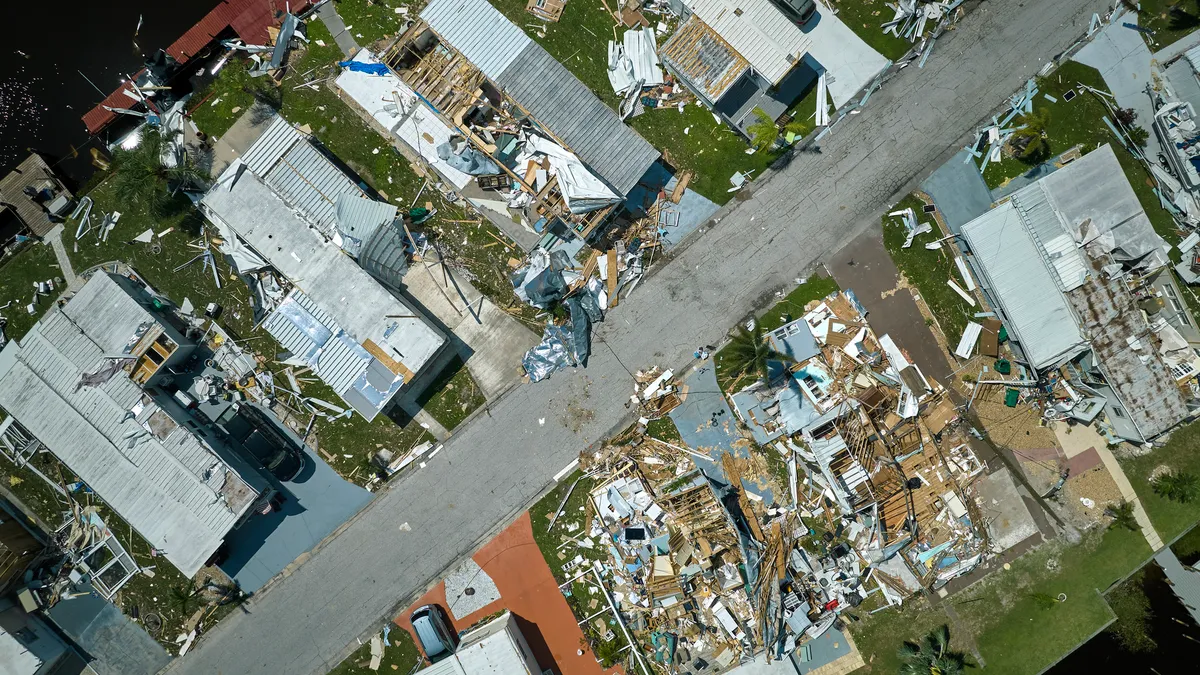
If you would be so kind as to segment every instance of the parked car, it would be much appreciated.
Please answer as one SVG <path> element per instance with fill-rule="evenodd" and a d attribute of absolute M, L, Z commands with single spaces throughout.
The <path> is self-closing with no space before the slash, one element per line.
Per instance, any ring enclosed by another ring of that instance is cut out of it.
<path fill-rule="evenodd" d="M 429 661 L 435 663 L 448 657 L 455 652 L 458 642 L 457 633 L 452 629 L 443 609 L 437 605 L 431 604 L 422 606 L 413 612 L 410 619 L 422 650 Z"/>
<path fill-rule="evenodd" d="M 304 454 L 297 449 L 286 445 L 282 445 L 271 441 L 261 429 L 255 429 L 243 444 L 252 456 L 277 479 L 282 482 L 291 481 L 301 472 L 305 464 Z"/>
<path fill-rule="evenodd" d="M 242 405 L 237 415 L 226 427 L 232 437 L 237 440 L 252 458 L 281 482 L 293 480 L 305 467 L 306 462 L 305 453 L 272 423 L 260 409 L 253 405 Z"/>
<path fill-rule="evenodd" d="M 781 12 L 797 25 L 802 26 L 810 20 L 815 12 L 816 8 L 815 0 L 773 0 L 773 2 Z"/>

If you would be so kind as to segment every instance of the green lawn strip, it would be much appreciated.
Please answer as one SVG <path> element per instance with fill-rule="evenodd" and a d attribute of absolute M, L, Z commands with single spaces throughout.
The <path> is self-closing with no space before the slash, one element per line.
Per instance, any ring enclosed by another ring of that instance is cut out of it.
<path fill-rule="evenodd" d="M 1148 39 L 1151 51 L 1158 51 L 1190 34 L 1200 27 L 1200 7 L 1189 0 L 1139 0 L 1140 10 L 1137 17 L 1139 25 L 1154 31 L 1153 39 Z"/>
<path fill-rule="evenodd" d="M 347 31 L 359 45 L 366 46 L 393 35 L 400 31 L 409 16 L 415 19 L 418 11 L 416 6 L 396 0 L 335 0 L 335 9 L 347 27 Z M 409 15 L 402 15 L 395 12 L 395 8 L 409 6 Z M 316 21 L 309 21 L 310 32 L 311 26 Z"/>
<path fill-rule="evenodd" d="M 899 673 L 898 649 L 905 640 L 916 641 L 938 625 L 950 624 L 953 648 L 970 654 L 968 645 L 972 637 L 990 670 L 1008 675 L 1038 674 L 1104 627 L 1115 616 L 1100 594 L 1142 564 L 1152 553 L 1140 532 L 1113 529 L 1086 534 L 1082 543 L 1072 546 L 1052 541 L 1012 562 L 1009 570 L 998 571 L 978 583 L 939 602 L 951 603 L 960 621 L 951 622 L 945 612 L 916 596 L 902 606 L 872 615 L 859 611 L 860 622 L 850 623 L 850 631 L 867 665 L 865 673 Z M 1040 593 L 1056 597 L 1065 592 L 1067 601 L 1045 610 L 1032 596 Z M 1046 566 L 1051 558 L 1058 564 L 1054 571 Z"/>
<path fill-rule="evenodd" d="M 839 19 L 872 48 L 894 63 L 910 51 L 914 45 L 908 40 L 885 32 L 880 26 L 891 20 L 895 12 L 887 6 L 885 0 L 834 0 L 834 4 Z"/>
<path fill-rule="evenodd" d="M 863 605 L 850 611 L 861 620 L 848 622 L 848 630 L 866 665 L 859 672 L 892 675 L 901 671 L 898 650 L 905 640 L 918 641 L 932 630 L 950 621 L 940 608 L 931 606 L 925 598 L 915 596 L 905 601 L 903 605 L 871 614 L 869 603 L 879 594 L 875 593 Z M 956 650 L 967 651 L 962 636 L 951 630 L 951 647 Z"/>
<path fill-rule="evenodd" d="M 329 675 L 376 675 L 380 673 L 398 673 L 402 675 L 409 675 L 423 659 L 409 632 L 396 626 L 392 626 L 389 635 L 389 644 L 385 646 L 379 668 L 376 672 L 368 668 L 371 657 L 369 640 L 365 642 L 357 650 L 348 656 L 336 667 L 329 671 Z"/>
<path fill-rule="evenodd" d="M 1141 533 L 1119 528 L 1086 534 L 1082 542 L 1071 547 L 1052 541 L 1012 562 L 1012 569 L 999 572 L 950 599 L 963 623 L 972 632 L 989 669 L 1014 675 L 1039 673 L 1087 640 L 1111 620 L 1114 614 L 1100 594 L 1145 562 L 1153 553 Z M 1041 606 L 1034 596 L 1066 594 L 1067 600 L 1048 609 Z M 1056 571 L 1047 568 L 1051 559 L 1058 565 Z"/>
<path fill-rule="evenodd" d="M 650 109 L 629 121 L 630 125 L 650 143 L 661 150 L 670 164 L 680 171 L 691 171 L 694 175 L 688 186 L 719 205 L 732 198 L 730 179 L 734 172 L 753 172 L 756 177 L 778 157 L 778 153 L 755 152 L 749 155 L 747 141 L 722 122 L 716 120 L 707 108 L 689 102 L 681 114 L 676 108 Z M 607 44 L 613 37 L 614 21 L 598 0 L 578 0 L 567 3 L 559 22 L 545 24 L 544 37 L 537 35 L 543 24 L 525 10 L 526 0 L 490 0 L 498 9 L 539 43 L 611 108 L 616 109 L 620 100 L 613 92 L 607 76 Z M 626 29 L 622 26 L 617 32 L 618 44 Z M 660 49 L 666 41 L 659 37 Z"/>
<path fill-rule="evenodd" d="M 439 376 L 438 380 L 431 384 L 417 402 L 425 411 L 431 415 L 447 430 L 452 431 L 476 409 L 487 401 L 480 388 L 460 358 L 456 358 Z"/>
<path fill-rule="evenodd" d="M 931 233 L 918 236 L 909 248 L 902 248 L 908 233 L 902 218 L 884 215 L 882 219 L 883 242 L 897 267 L 911 286 L 917 290 L 934 316 L 949 344 L 956 344 L 975 310 L 948 285 L 947 280 L 952 279 L 965 289 L 965 284 L 954 262 L 952 249 L 945 247 L 935 251 L 927 250 L 923 245 L 943 235 L 931 216 L 921 212 L 925 202 L 914 196 L 908 196 L 890 211 L 912 208 L 918 222 L 930 222 L 934 229 Z"/>
<path fill-rule="evenodd" d="M 116 210 L 123 214 L 105 242 L 100 242 L 93 231 L 78 242 L 78 251 L 74 250 L 76 221 L 68 221 L 64 235 L 64 244 L 77 274 L 99 264 L 117 261 L 128 262 L 148 284 L 177 304 L 189 297 L 195 307 L 202 309 L 210 302 L 216 302 L 224 308 L 219 321 L 239 337 L 249 337 L 253 326 L 253 316 L 248 287 L 235 275 L 219 253 L 213 255 L 220 273 L 221 289 L 216 287 L 211 268 L 206 269 L 201 260 L 190 261 L 203 251 L 190 245 L 200 241 L 204 218 L 184 200 L 179 202 L 174 214 L 164 217 L 156 216 L 137 206 L 121 204 L 111 194 L 110 183 L 104 182 L 88 194 L 94 201 L 91 218 L 95 223 L 103 218 L 103 214 Z M 161 252 L 153 254 L 151 245 L 131 241 L 146 230 L 165 234 L 160 238 Z M 256 340 L 248 344 L 256 349 L 261 340 Z"/>
<path fill-rule="evenodd" d="M 1164 541 L 1170 541 L 1195 525 L 1200 519 L 1200 502 L 1181 503 L 1168 500 L 1154 493 L 1149 479 L 1159 467 L 1200 475 L 1200 425 L 1193 424 L 1174 430 L 1165 444 L 1142 456 L 1121 459 L 1122 467 L 1156 529 Z"/>
<path fill-rule="evenodd" d="M 781 300 L 764 312 L 756 319 L 761 325 L 765 334 L 803 316 L 805 312 L 805 306 L 810 302 L 821 299 L 839 290 L 837 283 L 832 277 L 818 276 L 814 275 L 800 284 Z M 750 378 L 745 376 L 735 381 L 730 371 L 731 365 L 722 359 L 723 348 L 712 355 L 719 386 L 727 393 L 734 393 L 750 383 Z"/>
<path fill-rule="evenodd" d="M 1200 527 L 1194 527 L 1183 535 L 1171 545 L 1172 551 L 1187 565 L 1186 558 L 1193 558 L 1200 554 Z"/>
<path fill-rule="evenodd" d="M 1070 101 L 1064 101 L 1063 93 L 1081 83 L 1103 91 L 1108 91 L 1103 79 L 1094 68 L 1072 61 L 1038 81 L 1039 92 L 1034 99 L 1034 110 L 1049 109 L 1051 115 L 1047 130 L 1051 158 L 1056 156 L 1079 144 L 1084 155 L 1104 144 L 1110 144 L 1132 187 L 1156 232 L 1172 245 L 1183 239 L 1174 221 L 1153 191 L 1153 180 L 1145 167 L 1122 146 L 1120 141 L 1102 120 L 1106 116 L 1111 117 L 1104 105 L 1094 93 L 1083 92 Z M 993 189 L 1030 170 L 1031 166 L 1016 158 L 1004 157 L 998 162 L 990 162 L 983 174 L 988 187 Z M 1058 101 L 1052 102 L 1044 97 L 1048 93 Z M 1178 252 L 1172 249 L 1172 257 L 1178 257 Z"/>
<path fill-rule="evenodd" d="M 39 295 L 33 315 L 28 312 L 27 306 L 33 302 L 35 293 L 34 283 L 57 279 L 62 281 L 62 274 L 51 246 L 47 243 L 30 241 L 14 253 L 0 260 L 0 304 L 9 303 L 8 307 L 0 311 L 0 315 L 8 319 L 3 333 L 11 340 L 20 340 L 52 304 L 66 286 L 57 283 L 49 297 Z"/>
<path fill-rule="evenodd" d="M 390 450 L 397 458 L 422 442 L 436 442 L 436 438 L 416 422 L 408 419 L 407 415 L 394 406 L 394 419 L 382 413 L 369 423 L 357 412 L 348 419 L 319 418 L 314 430 L 320 456 L 342 476 L 362 486 L 380 470 L 371 463 L 372 456 L 381 449 Z M 302 383 L 304 395 L 321 399 L 343 407 L 347 406 L 325 382 Z"/>
<path fill-rule="evenodd" d="M 673 444 L 680 445 L 682 440 L 676 425 L 670 417 L 663 417 L 659 419 L 650 421 L 647 425 L 646 434 L 651 437 Z"/>
<path fill-rule="evenodd" d="M 269 76 L 251 77 L 248 68 L 250 60 L 234 55 L 220 70 L 217 77 L 205 88 L 196 92 L 188 104 L 192 120 L 201 131 L 210 136 L 219 137 L 225 134 L 242 113 L 246 112 L 255 102 L 255 92 L 267 91 L 273 86 Z"/>

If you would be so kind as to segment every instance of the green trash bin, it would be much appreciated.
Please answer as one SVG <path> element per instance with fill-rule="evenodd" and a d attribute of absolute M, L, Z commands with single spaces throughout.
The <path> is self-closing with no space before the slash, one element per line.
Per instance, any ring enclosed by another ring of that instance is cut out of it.
<path fill-rule="evenodd" d="M 1001 325 L 998 334 L 998 342 L 1002 344 L 1008 340 L 1008 334 L 1006 330 L 1005 326 Z"/>
<path fill-rule="evenodd" d="M 1005 393 L 1005 405 L 1011 408 L 1015 408 L 1018 402 L 1020 394 L 1019 389 L 1008 388 Z"/>
<path fill-rule="evenodd" d="M 1006 359 L 998 359 L 995 363 L 995 368 L 997 372 L 1001 374 L 1006 375 L 1010 374 L 1012 369 L 1010 361 Z"/>

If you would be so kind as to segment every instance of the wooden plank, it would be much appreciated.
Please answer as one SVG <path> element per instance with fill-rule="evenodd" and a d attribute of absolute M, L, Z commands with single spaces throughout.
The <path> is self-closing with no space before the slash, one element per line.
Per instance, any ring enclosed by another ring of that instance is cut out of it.
<path fill-rule="evenodd" d="M 618 300 L 616 295 L 618 271 L 617 270 L 617 253 L 616 249 L 610 249 L 607 254 L 607 280 L 608 306 L 612 308 L 617 306 Z"/>
<path fill-rule="evenodd" d="M 686 170 L 680 177 L 670 196 L 670 201 L 677 204 L 681 199 L 693 176 L 692 172 Z"/>
<path fill-rule="evenodd" d="M 365 350 L 378 360 L 393 373 L 401 376 L 406 384 L 414 377 L 414 373 L 410 370 L 402 363 L 394 359 L 381 347 L 368 338 L 362 343 Z"/>

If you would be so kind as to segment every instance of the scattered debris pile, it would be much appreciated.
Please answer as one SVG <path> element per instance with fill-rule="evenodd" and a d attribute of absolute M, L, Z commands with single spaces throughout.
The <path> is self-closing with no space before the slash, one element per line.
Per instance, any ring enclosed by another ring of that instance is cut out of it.
<path fill-rule="evenodd" d="M 773 348 L 794 360 L 772 363 L 770 382 L 758 382 L 730 397 L 764 453 L 776 453 L 787 466 L 786 478 L 776 475 L 774 492 L 753 490 L 751 461 L 728 452 L 711 455 L 646 435 L 646 423 L 688 395 L 669 370 L 639 371 L 631 401 L 644 415 L 639 425 L 580 459 L 592 481 L 589 517 L 582 529 L 564 538 L 569 573 L 587 574 L 588 559 L 607 549 L 606 559 L 592 565 L 607 587 L 643 659 L 668 667 L 725 670 L 765 652 L 767 660 L 781 659 L 841 622 L 843 613 L 878 593 L 875 605 L 896 605 L 923 589 L 935 589 L 976 567 L 991 549 L 970 485 L 985 470 L 956 424 L 959 414 L 944 390 L 929 381 L 887 335 L 877 339 L 852 292 L 840 292 L 812 305 L 804 317 L 769 334 Z"/>
<path fill-rule="evenodd" d="M 1014 134 L 1025 125 L 1010 126 L 1018 117 L 1033 113 L 1033 101 L 1039 90 L 1034 79 L 1029 79 L 1025 86 L 1010 98 L 1007 111 L 992 117 L 991 122 L 977 129 L 974 142 L 965 148 L 972 157 L 977 159 L 982 158 L 980 169 L 981 174 L 990 162 L 1000 161 L 1005 147 L 1015 140 Z M 1067 92 L 1071 98 L 1075 95 L 1074 90 Z M 1015 152 L 1019 152 L 1020 148 L 1011 148 Z"/>

